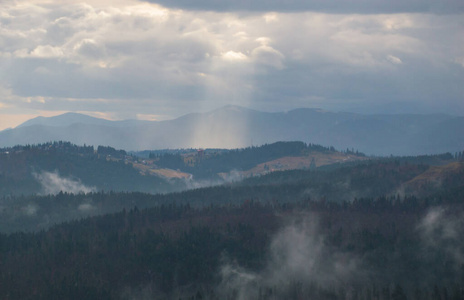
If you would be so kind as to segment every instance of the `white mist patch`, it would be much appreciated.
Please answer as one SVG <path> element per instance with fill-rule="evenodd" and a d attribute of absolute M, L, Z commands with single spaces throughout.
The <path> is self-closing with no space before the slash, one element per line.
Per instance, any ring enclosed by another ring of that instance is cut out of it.
<path fill-rule="evenodd" d="M 248 272 L 242 268 L 235 264 L 228 263 L 223 266 L 220 271 L 222 282 L 219 288 L 220 293 L 218 294 L 224 293 L 224 296 L 230 294 L 234 295 L 234 299 L 238 300 L 257 299 L 258 295 L 257 290 L 258 290 L 257 285 L 261 280 L 260 275 Z"/>
<path fill-rule="evenodd" d="M 228 173 L 221 173 L 220 175 L 221 179 L 212 179 L 198 180 L 192 177 L 190 178 L 184 178 L 183 180 L 187 189 L 188 190 L 201 188 L 210 187 L 216 186 L 229 183 L 233 183 L 241 181 L 244 177 L 239 173 L 241 172 L 237 170 L 233 170 Z"/>
<path fill-rule="evenodd" d="M 233 263 L 226 263 L 221 267 L 220 274 L 223 279 L 217 291 L 225 297 L 234 295 L 233 299 L 259 299 L 258 289 L 277 288 L 274 295 L 279 299 L 286 299 L 291 291 L 294 284 L 300 284 L 304 288 L 314 283 L 323 287 L 337 287 L 362 281 L 365 273 L 361 265 L 361 260 L 351 254 L 338 251 L 326 245 L 324 235 L 319 231 L 317 218 L 313 215 L 306 215 L 280 230 L 271 241 L 269 259 L 263 270 L 257 273 L 247 271 Z"/>
<path fill-rule="evenodd" d="M 94 191 L 97 189 L 94 187 L 88 187 L 81 183 L 79 179 L 64 178 L 59 175 L 58 171 L 50 172 L 43 171 L 39 173 L 32 173 L 37 180 L 42 186 L 43 192 L 45 194 L 57 194 L 60 192 L 64 192 L 76 194 L 81 193 L 89 193 Z"/>
<path fill-rule="evenodd" d="M 461 214 L 455 214 L 443 207 L 431 208 L 422 220 L 417 227 L 421 237 L 422 241 L 427 249 L 436 252 L 444 252 L 448 258 L 453 259 L 457 266 L 464 263 L 464 250 L 462 244 L 462 238 L 464 235 L 464 220 Z"/>
<path fill-rule="evenodd" d="M 336 285 L 343 282 L 350 281 L 356 277 L 360 277 L 359 266 L 360 262 L 357 258 L 347 253 L 337 251 L 326 246 L 325 237 L 320 231 L 317 218 L 314 214 L 310 214 L 294 222 L 280 231 L 274 238 L 271 244 L 271 260 L 269 264 L 267 273 L 272 275 L 269 277 L 270 283 L 284 283 L 290 280 L 301 280 L 302 277 L 307 282 L 316 282 L 323 286 Z"/>
<path fill-rule="evenodd" d="M 212 179 L 210 180 L 196 180 L 188 178 L 189 179 L 184 179 L 184 182 L 187 190 L 197 189 L 201 188 L 217 186 L 225 183 L 225 181 Z"/>
<path fill-rule="evenodd" d="M 24 214 L 28 216 L 32 216 L 36 215 L 36 214 L 38 210 L 39 209 L 37 205 L 31 203 L 26 206 L 22 207 L 21 209 Z"/>
<path fill-rule="evenodd" d="M 89 203 L 83 203 L 78 206 L 78 210 L 82 212 L 88 212 L 92 211 L 96 209 L 94 206 Z"/>
<path fill-rule="evenodd" d="M 274 239 L 271 245 L 272 263 L 271 270 L 280 270 L 277 272 L 273 272 L 274 280 L 282 281 L 292 277 L 311 276 L 317 267 L 316 264 L 320 259 L 324 252 L 323 237 L 316 232 L 316 226 L 306 221 L 301 224 L 289 226 L 283 229 Z"/>

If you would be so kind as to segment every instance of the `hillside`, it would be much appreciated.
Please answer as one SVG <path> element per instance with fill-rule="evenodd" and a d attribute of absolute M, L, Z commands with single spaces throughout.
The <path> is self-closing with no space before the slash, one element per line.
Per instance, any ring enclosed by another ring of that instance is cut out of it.
<path fill-rule="evenodd" d="M 56 142 L 43 144 L 11 147 L 0 149 L 0 195 L 56 194 L 61 191 L 76 193 L 85 193 L 93 191 L 140 191 L 154 193 L 168 192 L 185 187 L 181 182 L 168 181 L 156 176 L 144 176 L 130 164 L 126 162 L 125 152 L 106 147 L 79 146 L 66 142 Z"/>
<path fill-rule="evenodd" d="M 278 163 L 283 167 L 281 171 L 266 170 L 262 176 L 253 176 L 231 183 L 173 193 L 157 194 L 113 191 L 151 186 L 174 188 L 173 182 L 141 173 L 150 173 L 152 167 L 145 161 L 110 147 L 77 146 L 64 142 L 1 149 L 2 188 L 28 189 L 27 179 L 34 181 L 44 195 L 12 195 L 0 197 L 0 299 L 64 299 L 135 299 L 141 298 L 182 299 L 356 299 L 356 295 L 363 295 L 363 299 L 462 299 L 464 288 L 462 261 L 464 175 L 462 160 L 449 154 L 414 157 L 368 158 L 358 153 L 340 153 L 330 148 L 298 142 L 282 143 L 235 150 L 203 150 L 192 156 L 190 150 L 158 153 L 151 159 L 156 163 L 182 163 L 184 167 L 205 174 L 229 169 L 232 161 L 245 172 Z M 314 156 L 321 162 L 328 157 L 341 162 L 313 167 L 299 169 L 283 170 L 285 166 L 300 166 Z M 46 178 L 73 192 L 44 193 Z M 92 188 L 92 183 L 112 189 L 105 192 Z M 428 184 L 430 180 L 439 180 L 441 184 Z M 356 159 L 343 162 L 348 156 Z"/>
<path fill-rule="evenodd" d="M 78 146 L 67 142 L 55 142 L 43 144 L 22 146 L 0 149 L 0 195 L 56 194 L 61 191 L 73 193 L 103 191 L 136 191 L 154 193 L 163 193 L 220 184 L 227 182 L 235 182 L 257 176 L 258 181 L 268 178 L 259 176 L 280 171 L 297 170 L 335 169 L 371 161 L 394 161 L 406 163 L 442 166 L 452 162 L 456 159 L 451 154 L 429 156 L 381 158 L 369 158 L 360 153 L 351 151 L 339 152 L 332 147 L 328 147 L 300 142 L 279 142 L 262 146 L 231 150 L 221 149 L 190 149 L 154 152 L 150 152 L 147 159 L 128 154 L 123 150 L 117 150 L 111 147 Z M 405 183 L 404 188 L 411 187 L 413 183 Z M 412 190 L 416 191 L 420 189 L 413 186 Z"/>
<path fill-rule="evenodd" d="M 277 171 L 295 169 L 314 169 L 317 167 L 326 165 L 364 160 L 366 159 L 365 154 L 348 151 L 344 153 L 337 151 L 332 147 L 325 147 L 318 145 L 310 144 L 306 144 L 302 142 L 292 141 L 294 142 L 278 142 L 257 147 L 249 147 L 241 149 L 228 150 L 220 149 L 203 149 L 188 151 L 181 153 L 176 152 L 172 153 L 166 152 L 160 154 L 152 153 L 149 154 L 150 162 L 158 167 L 172 169 L 192 174 L 196 179 L 221 179 L 237 180 L 253 176 L 263 175 L 270 172 Z"/>
<path fill-rule="evenodd" d="M 464 172 L 464 161 L 454 162 L 441 166 L 433 166 L 423 173 L 415 177 L 409 181 L 404 183 L 403 187 L 406 192 L 413 192 L 417 194 L 427 193 L 428 191 L 439 188 L 448 188 L 448 187 L 461 184 L 464 185 L 464 180 L 462 180 Z"/>
<path fill-rule="evenodd" d="M 336 170 L 344 166 L 351 167 L 377 161 L 389 164 L 394 161 L 401 164 L 435 166 L 425 174 L 417 173 L 418 179 L 409 178 L 410 182 L 401 182 L 405 191 L 418 191 L 428 183 L 420 178 L 430 178 L 435 173 L 449 174 L 432 170 L 452 169 L 457 163 L 444 167 L 439 167 L 457 160 L 450 154 L 410 157 L 370 158 L 360 153 L 351 151 L 339 152 L 332 147 L 328 147 L 300 142 L 279 142 L 262 146 L 231 150 L 223 149 L 191 149 L 149 152 L 148 157 L 142 158 L 135 154 L 129 155 L 123 150 L 117 150 L 111 147 L 78 146 L 67 142 L 56 142 L 43 144 L 22 146 L 0 149 L 0 195 L 55 194 L 59 192 L 83 193 L 99 191 L 136 191 L 154 193 L 164 193 L 246 180 L 252 182 L 266 180 L 266 173 L 272 178 L 272 173 L 293 170 L 303 170 L 310 176 L 314 175 L 306 170 Z M 349 177 L 340 180 L 339 185 L 344 186 Z M 339 188 L 334 184 L 332 191 L 339 194 Z M 352 191 L 347 190 L 345 195 L 351 195 Z M 417 182 L 426 182 L 418 185 Z"/>
<path fill-rule="evenodd" d="M 0 221 L 0 232 L 10 232 L 20 230 L 33 231 L 48 228 L 54 224 L 84 217 L 116 212 L 136 206 L 141 209 L 159 205 L 188 205 L 197 209 L 212 206 L 235 205 L 251 200 L 263 203 L 295 203 L 310 200 L 338 204 L 355 202 L 382 197 L 390 197 L 394 199 L 413 196 L 428 197 L 436 196 L 449 198 L 461 196 L 464 180 L 464 172 L 442 174 L 443 185 L 430 185 L 426 190 L 421 186 L 408 186 L 418 178 L 426 176 L 436 167 L 422 164 L 401 163 L 393 159 L 389 161 L 359 161 L 348 164 L 342 164 L 327 170 L 321 168 L 313 170 L 307 169 L 271 172 L 261 176 L 250 177 L 240 181 L 219 185 L 200 188 L 201 184 L 190 181 L 190 190 L 175 193 L 157 194 L 98 192 L 101 190 L 79 190 L 64 192 L 55 191 L 57 195 L 47 195 L 11 196 L 0 198 L 0 210 L 2 217 Z M 138 175 L 138 179 L 155 179 L 158 177 Z M 66 187 L 65 181 L 61 187 Z M 132 177 L 135 173 L 129 173 Z M 409 188 L 405 189 L 406 184 Z"/>
<path fill-rule="evenodd" d="M 317 145 L 307 145 L 301 142 L 280 142 L 259 147 L 230 150 L 217 149 L 184 151 L 180 154 L 165 153 L 160 155 L 150 154 L 151 158 L 142 158 L 132 155 L 128 155 L 125 151 L 103 146 L 78 146 L 65 141 L 41 144 L 21 146 L 0 149 L 0 195 L 56 194 L 61 191 L 75 193 L 97 191 L 137 191 L 155 193 L 161 193 L 208 185 L 225 183 L 225 181 L 236 180 L 280 170 L 312 168 L 326 164 L 348 161 L 364 160 L 364 156 L 353 153 L 343 153 Z M 298 164 L 286 162 L 300 160 Z M 263 168 L 263 164 L 271 166 Z"/>

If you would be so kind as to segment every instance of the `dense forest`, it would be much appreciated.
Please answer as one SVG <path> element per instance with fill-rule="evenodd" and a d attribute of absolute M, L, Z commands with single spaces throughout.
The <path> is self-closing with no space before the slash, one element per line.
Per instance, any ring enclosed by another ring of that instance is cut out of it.
<path fill-rule="evenodd" d="M 236 205 L 211 205 L 198 210 L 188 205 L 161 205 L 144 209 L 134 208 L 113 214 L 65 223 L 37 233 L 17 233 L 0 236 L 0 294 L 2 299 L 341 299 L 464 299 L 463 230 L 463 188 L 458 196 L 419 199 L 414 197 L 362 199 L 340 204 L 309 200 L 296 203 L 263 203 L 250 200 Z"/>
<path fill-rule="evenodd" d="M 444 154 L 431 156 L 372 158 L 309 169 L 274 172 L 220 185 L 164 194 L 94 190 L 83 190 L 35 195 L 5 195 L 0 198 L 0 299 L 329 299 L 415 299 L 464 299 L 464 171 L 464 163 L 459 155 Z M 92 176 L 128 176 L 125 180 L 153 180 L 154 176 L 143 176 L 126 161 L 128 154 L 109 147 L 80 147 L 67 143 L 51 143 L 4 149 L 0 158 L 2 174 L 13 172 L 17 186 L 21 186 L 21 164 L 15 170 L 13 162 L 43 167 L 59 162 L 60 174 L 79 174 L 79 168 L 91 168 Z M 267 160 L 290 151 L 312 151 L 310 145 L 295 143 L 270 146 L 279 154 L 268 154 Z M 261 157 L 261 148 L 244 150 Z M 98 173 L 98 166 L 117 173 Z M 226 151 L 219 155 L 238 155 L 239 151 Z M 91 185 L 83 179 L 78 184 Z M 317 151 L 334 151 L 327 147 Z"/>

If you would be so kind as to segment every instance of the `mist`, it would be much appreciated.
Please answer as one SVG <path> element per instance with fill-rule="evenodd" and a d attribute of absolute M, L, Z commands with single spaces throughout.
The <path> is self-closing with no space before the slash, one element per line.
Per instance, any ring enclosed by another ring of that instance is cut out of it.
<path fill-rule="evenodd" d="M 53 172 L 42 171 L 39 173 L 33 173 L 33 175 L 36 179 L 42 186 L 42 194 L 46 195 L 51 194 L 55 195 L 60 192 L 64 192 L 76 194 L 81 193 L 88 193 L 96 191 L 96 187 L 90 187 L 83 185 L 79 179 L 65 178 L 60 176 L 57 170 Z"/>
<path fill-rule="evenodd" d="M 253 272 L 245 269 L 233 261 L 224 260 L 219 272 L 222 279 L 217 291 L 222 298 L 242 300 L 249 299 L 257 299 L 261 297 L 268 297 L 272 294 L 275 299 L 288 299 L 294 297 L 299 297 L 313 293 L 309 290 L 315 287 L 329 289 L 334 292 L 340 289 L 346 289 L 362 281 L 367 274 L 360 258 L 348 253 L 336 249 L 327 245 L 325 236 L 319 228 L 319 220 L 316 214 L 302 214 L 300 217 L 294 218 L 273 237 L 269 247 L 269 255 L 264 268 L 258 272 Z"/>
<path fill-rule="evenodd" d="M 211 187 L 217 186 L 225 184 L 231 184 L 239 182 L 244 178 L 238 170 L 234 169 L 227 173 L 223 173 L 225 174 L 219 178 L 199 179 L 191 178 L 187 178 L 181 179 L 185 185 L 186 190 L 190 190 L 195 189 Z"/>
<path fill-rule="evenodd" d="M 464 236 L 464 220 L 461 212 L 452 211 L 445 207 L 437 207 L 429 210 L 423 219 L 418 224 L 417 229 L 424 245 L 426 255 L 433 255 L 441 252 L 448 260 L 452 260 L 456 272 L 460 266 L 464 263 L 464 249 L 462 241 L 462 237 Z"/>

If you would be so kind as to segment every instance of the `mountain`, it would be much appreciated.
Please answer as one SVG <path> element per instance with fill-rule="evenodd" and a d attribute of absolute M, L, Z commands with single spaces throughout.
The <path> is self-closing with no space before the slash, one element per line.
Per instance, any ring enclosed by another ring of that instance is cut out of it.
<path fill-rule="evenodd" d="M 16 127 L 17 128 L 32 126 L 42 126 L 65 127 L 70 126 L 76 124 L 82 124 L 103 126 L 116 127 L 121 127 L 138 125 L 142 125 L 149 121 L 132 120 L 114 121 L 92 117 L 87 115 L 83 114 L 69 112 L 61 115 L 50 117 L 42 117 L 40 116 L 29 120 L 23 123 Z"/>
<path fill-rule="evenodd" d="M 58 127 L 69 126 L 73 124 L 79 123 L 83 124 L 104 125 L 108 124 L 112 121 L 96 118 L 82 114 L 69 112 L 61 115 L 50 117 L 44 117 L 40 116 L 29 120 L 23 123 L 16 127 L 17 128 L 32 126 L 49 126 Z"/>
<path fill-rule="evenodd" d="M 110 121 L 73 113 L 49 118 L 40 117 L 28 121 L 13 129 L 0 132 L 0 148 L 20 144 L 32 144 L 58 140 L 68 140 L 75 144 L 106 145 L 120 149 L 135 150 L 177 148 L 238 148 L 280 141 L 292 141 L 296 140 L 328 146 L 333 146 L 338 149 L 355 149 L 367 154 L 380 155 L 412 155 L 462 151 L 464 147 L 464 117 L 436 114 L 426 115 L 412 114 L 390 115 L 366 115 L 351 113 L 325 111 L 317 109 L 302 108 L 286 112 L 268 113 L 235 106 L 228 106 L 206 113 L 192 113 L 169 121 Z"/>

